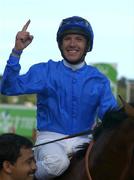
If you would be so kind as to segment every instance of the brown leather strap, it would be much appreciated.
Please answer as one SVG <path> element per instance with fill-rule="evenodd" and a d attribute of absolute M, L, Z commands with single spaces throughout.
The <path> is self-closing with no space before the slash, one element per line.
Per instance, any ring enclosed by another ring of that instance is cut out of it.
<path fill-rule="evenodd" d="M 88 159 L 89 159 L 89 155 L 91 151 L 92 147 L 94 143 L 95 142 L 91 141 L 88 147 L 85 157 L 85 166 L 87 175 L 89 180 L 92 180 L 91 174 L 90 173 Z"/>

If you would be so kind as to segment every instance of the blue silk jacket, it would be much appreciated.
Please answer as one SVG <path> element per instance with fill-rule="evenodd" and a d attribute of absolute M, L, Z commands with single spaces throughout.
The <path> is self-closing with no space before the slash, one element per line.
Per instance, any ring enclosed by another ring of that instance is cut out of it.
<path fill-rule="evenodd" d="M 95 120 L 96 115 L 101 119 L 106 111 L 117 107 L 117 102 L 113 95 L 111 91 L 109 80 L 101 73 L 94 67 L 90 66 L 86 64 L 81 68 L 74 71 L 68 67 L 64 65 L 63 61 L 56 62 L 50 59 L 47 63 L 41 63 L 33 65 L 25 75 L 19 75 L 20 69 L 19 58 L 10 55 L 10 57 L 8 61 L 3 75 L 1 87 L 1 94 L 8 95 L 37 94 L 37 129 L 40 131 L 49 131 L 56 132 L 69 135 L 83 131 L 91 128 Z"/>

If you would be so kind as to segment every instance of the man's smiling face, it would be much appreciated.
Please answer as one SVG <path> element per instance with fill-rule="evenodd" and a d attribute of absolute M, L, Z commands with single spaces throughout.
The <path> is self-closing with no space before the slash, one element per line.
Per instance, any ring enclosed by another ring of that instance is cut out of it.
<path fill-rule="evenodd" d="M 73 64 L 75 64 L 80 61 L 80 60 L 83 56 L 84 55 L 87 43 L 87 41 L 83 35 L 75 34 L 67 34 L 69 35 L 65 35 L 62 41 L 61 49 L 64 55 L 64 56 L 68 61 L 69 62 Z"/>

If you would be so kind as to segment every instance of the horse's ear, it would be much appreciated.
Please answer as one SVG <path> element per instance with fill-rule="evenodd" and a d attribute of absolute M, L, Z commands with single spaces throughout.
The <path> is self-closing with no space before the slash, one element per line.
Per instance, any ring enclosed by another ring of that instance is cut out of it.
<path fill-rule="evenodd" d="M 134 117 L 134 107 L 129 104 L 119 95 L 118 95 L 122 103 L 126 113 L 127 113 L 128 116 Z"/>

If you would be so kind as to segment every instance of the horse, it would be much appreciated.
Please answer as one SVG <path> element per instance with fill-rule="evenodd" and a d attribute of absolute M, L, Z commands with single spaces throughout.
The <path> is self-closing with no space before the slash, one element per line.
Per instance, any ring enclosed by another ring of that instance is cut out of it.
<path fill-rule="evenodd" d="M 122 104 L 123 102 L 123 107 L 118 110 L 114 110 L 106 112 L 101 124 L 93 130 L 93 141 L 89 144 L 83 145 L 83 150 L 80 151 L 72 157 L 70 165 L 68 169 L 60 176 L 53 179 L 58 180 L 134 180 L 134 104 L 128 104 L 121 98 Z"/>

